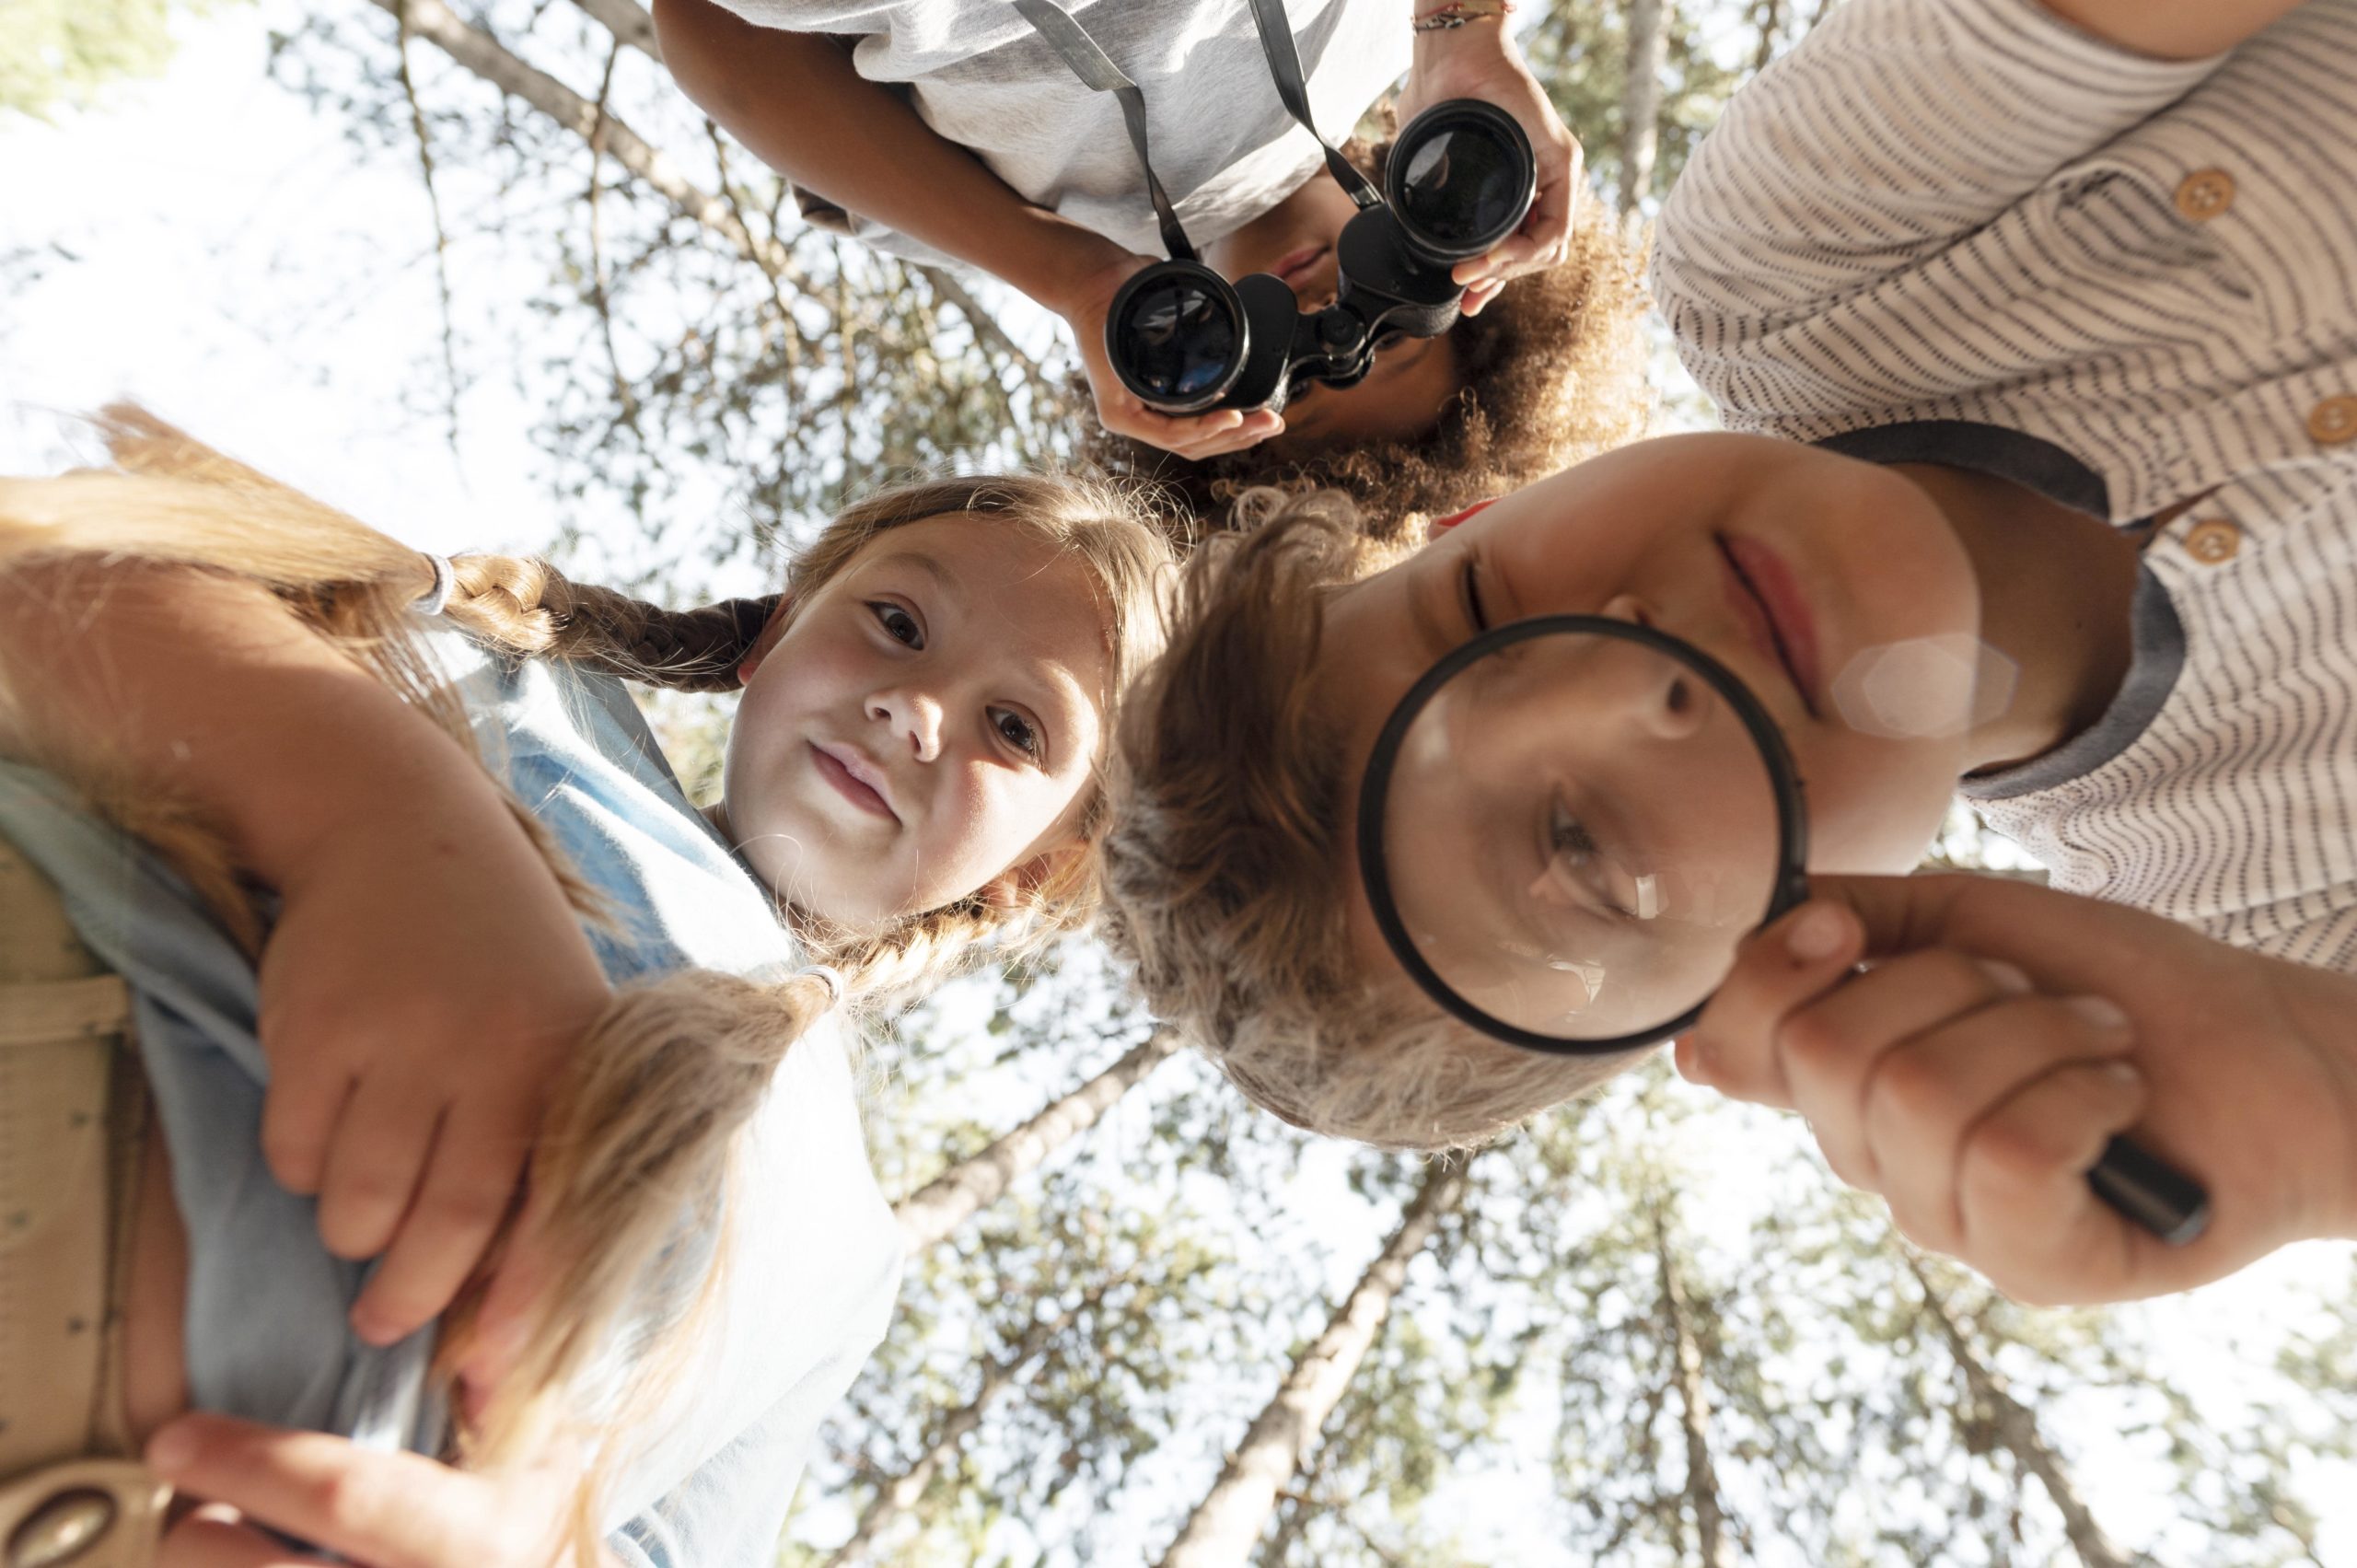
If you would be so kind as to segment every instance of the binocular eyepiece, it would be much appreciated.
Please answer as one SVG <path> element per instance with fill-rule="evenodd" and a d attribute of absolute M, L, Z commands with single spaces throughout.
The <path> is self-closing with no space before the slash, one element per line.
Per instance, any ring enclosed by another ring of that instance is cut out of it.
<path fill-rule="evenodd" d="M 1536 162 L 1528 139 L 1510 114 L 1480 99 L 1459 99 L 1438 103 L 1418 114 L 1394 141 L 1379 203 L 1364 207 L 1346 223 L 1337 241 L 1338 296 L 1315 313 L 1303 313 L 1290 285 L 1271 273 L 1253 273 L 1232 285 L 1198 261 L 1171 260 L 1141 269 L 1116 295 L 1106 321 L 1108 357 L 1123 385 L 1150 408 L 1186 415 L 1220 408 L 1281 411 L 1291 394 L 1307 380 L 1340 388 L 1356 384 L 1371 368 L 1375 350 L 1399 336 L 1435 337 L 1455 324 L 1463 291 L 1448 275 L 1455 263 L 1483 254 L 1520 226 L 1536 195 Z"/>

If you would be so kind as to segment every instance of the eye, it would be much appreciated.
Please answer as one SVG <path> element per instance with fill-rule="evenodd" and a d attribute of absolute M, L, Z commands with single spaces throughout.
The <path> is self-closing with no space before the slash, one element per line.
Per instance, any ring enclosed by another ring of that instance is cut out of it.
<path fill-rule="evenodd" d="M 1373 352 L 1379 354 L 1405 342 L 1410 335 L 1404 329 L 1393 328 L 1380 332 L 1374 338 L 1371 346 Z"/>
<path fill-rule="evenodd" d="M 1600 848 L 1586 826 L 1559 803 L 1552 813 L 1550 825 L 1550 842 L 1559 863 L 1573 869 L 1585 869 L 1600 855 Z"/>
<path fill-rule="evenodd" d="M 867 607 L 888 636 L 913 649 L 923 649 L 925 645 L 923 629 L 913 616 L 901 607 L 889 601 L 869 601 Z"/>
<path fill-rule="evenodd" d="M 1490 623 L 1480 598 L 1479 584 L 1479 556 L 1469 554 L 1461 572 L 1461 594 L 1469 621 L 1478 633 L 1489 630 Z"/>
<path fill-rule="evenodd" d="M 1560 800 L 1553 806 L 1549 823 L 1549 842 L 1551 854 L 1548 875 L 1570 891 L 1585 892 L 1586 900 L 1608 915 L 1621 919 L 1638 918 L 1619 896 L 1613 879 L 1611 863 L 1588 827 Z"/>
<path fill-rule="evenodd" d="M 1004 741 L 1027 758 L 1038 760 L 1041 750 L 1039 733 L 1036 726 L 1019 713 L 1010 709 L 995 708 L 990 711 L 991 721 Z"/>

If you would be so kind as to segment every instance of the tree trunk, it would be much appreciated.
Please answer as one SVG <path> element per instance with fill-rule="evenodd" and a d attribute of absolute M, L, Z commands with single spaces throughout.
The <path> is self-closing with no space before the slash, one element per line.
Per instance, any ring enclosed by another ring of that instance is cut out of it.
<path fill-rule="evenodd" d="M 655 28 L 648 11 L 635 0 L 575 0 L 578 8 L 610 30 L 619 43 L 638 50 L 659 62 L 661 58 Z"/>
<path fill-rule="evenodd" d="M 1650 1215 L 1662 1285 L 1663 1310 L 1671 1339 L 1687 1461 L 1686 1500 L 1696 1527 L 1700 1559 L 1706 1568 L 1734 1568 L 1735 1552 L 1721 1502 L 1711 1443 L 1709 1394 L 1703 1373 L 1701 1345 L 1691 1315 L 1685 1285 L 1672 1255 L 1666 1215 L 1658 1205 Z"/>
<path fill-rule="evenodd" d="M 1916 1258 L 1909 1254 L 1905 1260 L 1922 1292 L 1926 1310 L 1937 1324 L 1975 1399 L 1992 1413 L 1996 1439 L 2023 1469 L 2037 1476 L 2061 1516 L 2066 1535 L 2084 1568 L 2133 1568 L 2133 1560 L 2112 1543 L 2076 1489 L 2061 1458 L 2044 1439 L 2034 1412 L 2011 1395 L 2003 1376 L 1977 1353 Z"/>
<path fill-rule="evenodd" d="M 410 34 L 435 43 L 460 65 L 584 138 L 601 137 L 603 151 L 673 204 L 680 213 L 720 237 L 774 278 L 790 278 L 794 268 L 788 248 L 749 230 L 725 199 L 695 185 L 663 154 L 625 123 L 552 76 L 525 63 L 488 34 L 464 21 L 441 0 L 373 0 L 382 9 L 403 20 Z M 1005 336 L 990 313 L 959 281 L 939 267 L 907 264 L 965 319 L 981 350 L 996 362 L 1012 366 L 1038 387 L 1051 386 L 1039 366 Z M 600 5 L 592 14 L 615 7 Z"/>
<path fill-rule="evenodd" d="M 1443 1216 L 1461 1203 L 1467 1191 L 1465 1167 L 1434 1166 L 1402 1214 L 1400 1224 L 1323 1331 L 1296 1360 L 1273 1399 L 1250 1425 L 1242 1442 L 1160 1561 L 1161 1568 L 1242 1568 L 1275 1506 L 1278 1489 L 1295 1474 L 1376 1338 L 1411 1258 L 1426 1245 Z"/>
<path fill-rule="evenodd" d="M 1640 223 L 1640 203 L 1652 190 L 1658 142 L 1658 127 L 1670 13 L 1674 0 L 1629 0 L 1627 14 L 1627 64 L 1622 105 L 1620 208 L 1627 224 Z"/>
<path fill-rule="evenodd" d="M 1068 1311 L 1053 1320 L 1032 1324 L 1007 1356 L 986 1365 L 975 1396 L 945 1417 L 925 1451 L 908 1469 L 883 1483 L 860 1516 L 852 1536 L 828 1559 L 828 1568 L 845 1568 L 865 1559 L 886 1530 L 915 1506 L 936 1474 L 952 1460 L 967 1436 L 979 1427 L 990 1405 L 1006 1390 L 1056 1334 L 1071 1324 L 1077 1313 Z"/>
<path fill-rule="evenodd" d="M 1175 1030 L 1160 1030 L 1080 1087 L 1058 1099 L 977 1155 L 955 1166 L 894 1206 L 910 1252 L 935 1245 L 980 1209 L 995 1201 L 1020 1177 L 1038 1167 L 1055 1149 L 1096 1122 L 1109 1107 L 1178 1050 L 1179 1039 Z"/>

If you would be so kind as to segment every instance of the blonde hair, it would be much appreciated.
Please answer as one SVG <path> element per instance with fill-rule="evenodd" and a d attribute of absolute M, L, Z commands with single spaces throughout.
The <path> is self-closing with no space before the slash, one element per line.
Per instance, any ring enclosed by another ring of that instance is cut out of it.
<path fill-rule="evenodd" d="M 1159 650 L 1176 557 L 1132 488 L 1074 474 L 942 477 L 893 485 L 870 494 L 842 510 L 788 567 L 784 615 L 772 618 L 777 598 L 732 601 L 689 611 L 665 610 L 610 589 L 574 583 L 543 560 L 461 556 L 447 615 L 484 641 L 512 652 L 565 658 L 646 682 L 697 691 L 736 689 L 738 668 L 766 635 L 774 637 L 879 534 L 906 524 L 946 516 L 968 517 L 1018 529 L 1080 562 L 1095 587 L 1111 655 L 1108 703 L 1127 688 Z M 821 959 L 843 970 L 862 997 L 896 997 L 931 987 L 986 936 L 1005 956 L 1085 925 L 1097 906 L 1097 848 L 1107 809 L 1102 787 L 1093 787 L 1077 819 L 1085 853 L 1063 859 L 1016 912 L 993 905 L 978 894 L 872 931 L 850 931 L 807 910 L 789 910 L 798 934 Z"/>
<path fill-rule="evenodd" d="M 1250 1099 L 1298 1126 L 1390 1148 L 1434 1149 L 1474 1145 L 1633 1063 L 1643 1051 L 1604 1059 L 1551 1057 L 1508 1048 L 1444 1016 L 1404 981 L 1376 985 L 1358 971 L 1349 947 L 1339 834 L 1346 786 L 1339 742 L 1314 702 L 1307 677 L 1318 656 L 1326 598 L 1405 551 L 1367 542 L 1350 498 L 1329 491 L 1295 497 L 1260 491 L 1238 507 L 1245 532 L 1213 537 L 1187 567 L 1168 649 L 1124 704 L 1114 772 L 1115 817 L 1103 846 L 1108 937 L 1131 961 L 1154 1012 L 1180 1028 Z"/>
<path fill-rule="evenodd" d="M 609 1332 L 653 1324 L 657 1342 L 613 1408 L 643 1416 L 663 1392 L 715 1271 L 656 1265 L 687 1218 L 711 1227 L 721 1215 L 730 1150 L 786 1051 L 830 1005 L 825 984 L 808 976 L 766 985 L 723 974 L 689 970 L 621 993 L 590 1032 L 542 1121 L 533 1179 L 547 1199 L 547 1245 L 562 1270 L 542 1294 L 527 1350 L 466 1445 L 470 1458 L 494 1465 L 524 1451 L 556 1416 Z M 134 407 L 111 406 L 98 418 L 116 469 L 0 482 L 0 572 L 71 556 L 185 564 L 252 580 L 472 750 L 465 710 L 434 675 L 411 608 L 435 578 L 427 558 L 346 516 L 226 458 Z M 1112 664 L 1109 703 L 1156 649 L 1171 549 L 1125 491 L 1055 477 L 972 477 L 905 484 L 865 497 L 835 518 L 789 570 L 794 603 L 805 602 L 881 531 L 926 517 L 973 516 L 1044 539 L 1083 563 L 1097 589 Z M 772 598 L 675 612 L 568 579 L 542 561 L 469 556 L 459 561 L 447 615 L 481 641 L 510 653 L 571 658 L 636 678 L 703 690 L 726 689 L 772 617 Z M 844 932 L 799 910 L 786 912 L 819 957 L 841 969 L 856 995 L 904 994 L 945 978 L 986 940 L 1019 951 L 1085 922 L 1095 910 L 1097 869 L 1092 847 L 1010 910 L 973 897 L 864 933 Z M 261 931 L 219 839 L 174 804 L 140 796 L 88 756 L 61 760 L 98 808 L 169 857 L 255 950 Z M 550 836 L 513 800 L 509 805 L 585 914 L 593 901 Z M 593 1544 L 596 1493 L 622 1455 L 609 1435 L 578 1502 L 575 1537 Z M 1093 787 L 1079 829 L 1092 845 L 1103 820 L 1102 790 Z M 446 1356 L 471 1327 L 464 1303 L 446 1322 Z M 599 1411 L 609 1434 L 622 1423 Z"/>

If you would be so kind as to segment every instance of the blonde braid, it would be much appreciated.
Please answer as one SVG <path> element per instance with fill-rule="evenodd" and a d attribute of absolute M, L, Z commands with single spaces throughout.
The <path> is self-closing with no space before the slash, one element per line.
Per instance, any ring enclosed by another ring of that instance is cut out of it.
<path fill-rule="evenodd" d="M 503 1388 L 494 1417 L 468 1446 L 472 1458 L 500 1464 L 571 1393 L 586 1355 L 622 1318 L 681 1306 L 678 1283 L 638 1285 L 686 1210 L 702 1219 L 719 1200 L 729 1147 L 786 1051 L 826 1009 L 830 993 L 813 979 L 764 987 L 730 975 L 686 970 L 620 994 L 586 1037 L 572 1071 L 554 1086 L 534 1173 L 565 1270 L 540 1305 L 552 1328 Z M 42 481 L 0 481 L 0 571 L 60 559 L 168 563 L 244 576 L 271 589 L 291 613 L 406 698 L 472 753 L 475 743 L 462 705 L 440 682 L 409 609 L 435 577 L 424 557 L 338 512 L 230 460 L 135 408 L 109 408 L 98 423 L 132 472 L 83 471 Z M 134 796 L 95 748 L 50 761 L 120 826 L 167 854 L 258 948 L 260 932 L 218 833 L 173 800 Z M 596 903 L 546 829 L 512 799 L 516 819 L 584 911 Z M 665 1357 L 655 1355 L 623 1403 L 634 1411 L 661 1388 Z M 586 1479 L 579 1505 L 588 1519 L 609 1468 Z M 447 1343 L 464 1346 L 465 1312 L 454 1314 Z"/>
<path fill-rule="evenodd" d="M 610 588 L 575 583 L 552 564 L 538 559 L 473 554 L 454 560 L 455 587 L 445 614 L 482 640 L 517 655 L 559 657 L 626 679 L 688 691 L 731 691 L 741 684 L 737 672 L 776 610 L 778 596 L 734 599 L 685 610 L 668 610 Z"/>
<path fill-rule="evenodd" d="M 659 1264 L 682 1219 L 708 1221 L 721 1201 L 731 1147 L 786 1052 L 825 1009 L 827 992 L 815 979 L 762 986 L 731 976 L 690 970 L 621 994 L 589 1033 L 548 1109 L 533 1178 L 560 1277 L 536 1304 L 542 1330 L 468 1446 L 470 1458 L 502 1463 L 572 1396 L 587 1357 L 621 1321 L 661 1325 L 657 1348 L 636 1362 L 620 1410 L 644 1411 L 679 1365 L 694 1307 L 709 1298 L 710 1268 L 691 1279 Z M 349 517 L 224 457 L 135 408 L 116 407 L 99 417 L 122 470 L 0 484 L 0 563 L 67 556 L 168 563 L 241 575 L 270 587 L 292 611 L 472 749 L 467 716 L 423 647 L 412 607 L 436 581 L 426 558 Z M 883 492 L 847 508 L 794 566 L 796 595 L 812 594 L 880 530 L 932 515 L 993 514 L 1057 541 L 1088 563 L 1103 595 L 1119 691 L 1160 643 L 1159 597 L 1172 557 L 1128 493 L 1066 480 L 1019 476 L 940 480 Z M 737 601 L 686 616 L 702 630 L 625 596 L 573 584 L 543 563 L 479 556 L 461 563 L 451 618 L 508 652 L 576 657 L 644 679 L 682 677 L 726 684 L 771 616 L 768 601 Z M 856 990 L 901 997 L 950 973 L 994 939 L 1000 952 L 1017 953 L 1086 919 L 1096 900 L 1093 847 L 1010 912 L 974 898 L 899 922 L 882 934 L 803 933 L 815 952 L 838 963 Z M 212 865 L 215 883 L 235 883 L 217 837 L 174 816 L 168 802 L 122 802 L 116 815 L 129 829 Z M 581 1539 L 594 1546 L 595 1504 L 620 1454 L 617 1435 L 605 1444 L 576 1503 Z M 520 823 L 585 909 L 587 898 L 541 824 L 511 801 Z M 469 1328 L 462 1309 L 445 1323 L 449 1354 L 460 1354 Z M 1105 807 L 1095 798 L 1084 817 L 1092 842 Z M 791 911 L 799 928 L 821 923 Z"/>

